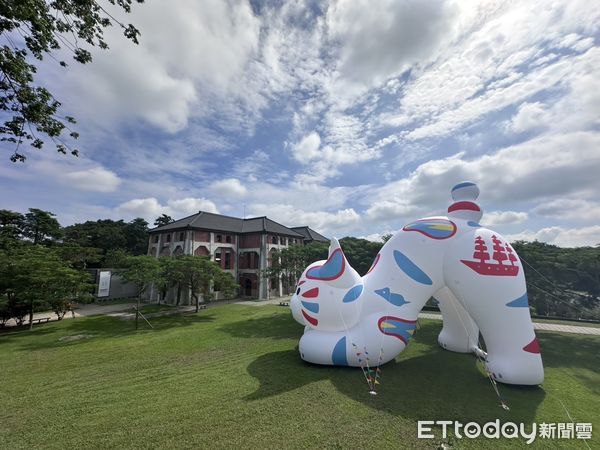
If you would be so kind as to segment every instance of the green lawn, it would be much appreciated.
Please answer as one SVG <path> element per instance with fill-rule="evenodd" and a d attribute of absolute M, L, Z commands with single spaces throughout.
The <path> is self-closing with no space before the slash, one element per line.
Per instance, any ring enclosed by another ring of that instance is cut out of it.
<path fill-rule="evenodd" d="M 501 410 L 489 382 L 472 356 L 449 353 L 440 349 L 435 340 L 442 324 L 437 321 L 421 321 L 421 328 L 409 348 L 395 361 L 384 366 L 378 397 L 370 396 L 360 369 L 311 366 L 301 361 L 295 347 L 303 329 L 291 319 L 288 309 L 275 306 L 220 305 L 194 314 L 150 319 L 155 328 L 135 331 L 133 322 L 106 317 L 79 318 L 40 326 L 33 331 L 0 335 L 0 383 L 3 403 L 0 412 L 0 448 L 361 448 L 436 448 L 443 440 L 417 440 L 416 420 L 452 420 L 484 422 L 495 420 L 518 422 L 569 422 L 567 410 L 575 422 L 593 422 L 595 436 L 589 447 L 594 448 L 600 441 L 600 337 L 539 332 L 546 370 L 546 381 L 542 388 L 499 387 L 512 410 Z M 448 442 L 455 448 L 503 448 L 526 447 L 523 440 L 461 440 L 451 437 Z M 538 440 L 528 448 L 587 448 L 582 441 Z"/>

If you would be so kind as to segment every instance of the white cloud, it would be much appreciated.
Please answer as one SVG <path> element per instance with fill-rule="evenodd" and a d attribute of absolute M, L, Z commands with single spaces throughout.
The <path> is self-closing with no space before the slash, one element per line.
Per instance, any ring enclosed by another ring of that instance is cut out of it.
<path fill-rule="evenodd" d="M 600 190 L 600 179 L 597 175 L 600 171 L 600 135 L 588 132 L 579 132 L 562 135 L 544 136 L 485 155 L 466 160 L 463 153 L 446 158 L 428 161 L 419 166 L 405 178 L 389 183 L 371 191 L 361 202 L 368 205 L 367 215 L 373 220 L 409 219 L 408 214 L 439 214 L 444 212 L 449 201 L 449 188 L 458 182 L 469 179 L 477 183 L 482 193 L 480 200 L 485 211 L 485 201 L 493 200 L 507 206 L 520 202 L 578 193 L 582 195 L 592 195 Z"/>
<path fill-rule="evenodd" d="M 319 149 L 320 149 L 321 141 L 319 134 L 313 131 L 307 135 L 302 138 L 298 143 L 292 146 L 292 150 L 294 158 L 299 162 L 303 164 L 307 164 L 311 161 L 318 158 L 320 154 Z"/>
<path fill-rule="evenodd" d="M 568 85 L 572 78 L 591 71 L 598 66 L 598 50 L 586 45 L 570 45 L 573 52 L 548 60 L 548 48 L 564 46 L 562 42 L 569 33 L 585 31 L 592 33 L 600 16 L 598 11 L 591 12 L 584 1 L 574 1 L 567 4 L 530 2 L 518 4 L 508 3 L 473 4 L 461 1 L 458 22 L 460 26 L 459 37 L 431 66 L 413 66 L 412 75 L 401 92 L 400 106 L 395 115 L 381 114 L 382 123 L 405 127 L 400 133 L 407 139 L 419 139 L 436 136 L 444 136 L 483 117 L 491 112 L 526 101 L 535 94 L 548 89 Z"/>
<path fill-rule="evenodd" d="M 546 111 L 543 104 L 539 102 L 529 103 L 526 102 L 520 105 L 516 115 L 513 117 L 508 126 L 508 130 L 520 133 L 538 127 L 546 123 L 543 121 Z"/>
<path fill-rule="evenodd" d="M 113 172 L 101 167 L 93 167 L 95 168 L 77 171 L 72 171 L 62 175 L 66 183 L 79 189 L 97 192 L 111 192 L 115 191 L 121 182 L 118 176 Z"/>
<path fill-rule="evenodd" d="M 67 74 L 75 87 L 73 97 L 85 95 L 87 102 L 78 104 L 79 114 L 95 122 L 103 122 L 109 125 L 125 120 L 141 118 L 168 132 L 174 133 L 186 127 L 190 116 L 199 114 L 211 97 L 226 98 L 229 94 L 238 97 L 239 80 L 248 62 L 258 50 L 260 21 L 253 13 L 248 2 L 241 0 L 206 0 L 201 6 L 195 0 L 181 0 L 175 6 L 162 2 L 153 2 L 132 8 L 132 13 L 123 19 L 134 24 L 141 31 L 140 44 L 136 46 L 123 41 L 122 32 L 117 26 L 107 32 L 110 51 L 94 51 L 94 63 L 89 66 L 73 66 Z"/>
<path fill-rule="evenodd" d="M 484 212 L 481 224 L 485 226 L 492 226 L 513 224 L 517 224 L 525 222 L 528 218 L 528 213 L 524 212 L 506 211 L 495 211 L 491 212 Z"/>
<path fill-rule="evenodd" d="M 210 189 L 216 194 L 225 197 L 230 197 L 237 198 L 245 196 L 247 192 L 247 188 L 237 179 L 233 178 L 228 178 L 211 183 Z"/>
<path fill-rule="evenodd" d="M 578 221 L 591 221 L 600 222 L 600 204 L 595 198 L 592 200 L 586 200 L 582 198 L 561 198 L 545 202 L 540 204 L 533 209 L 534 213 L 540 216 L 568 220 L 574 219 Z"/>
<path fill-rule="evenodd" d="M 307 225 L 321 233 L 345 232 L 355 227 L 360 221 L 360 215 L 352 208 L 342 209 L 334 212 L 318 211 L 306 211 L 300 210 L 289 204 L 257 204 L 250 205 L 250 211 L 256 215 L 266 215 L 270 218 L 286 226 L 303 226 Z"/>
<path fill-rule="evenodd" d="M 375 4 L 367 0 L 333 0 L 327 11 L 327 22 L 329 37 L 332 41 L 341 43 L 338 70 L 341 76 L 347 80 L 364 84 L 368 86 L 380 84 L 392 75 L 398 74 L 417 62 L 421 63 L 434 56 L 452 28 L 452 21 L 457 11 L 450 2 L 435 0 L 426 2 L 411 0 L 399 2 L 392 0 L 383 0 Z"/>
<path fill-rule="evenodd" d="M 520 233 L 506 236 L 506 238 L 513 242 L 517 240 L 535 241 L 535 240 L 564 247 L 570 247 L 593 246 L 600 244 L 600 225 L 579 228 L 565 228 L 556 226 L 544 228 L 537 231 L 527 231 Z"/>
<path fill-rule="evenodd" d="M 187 198 L 172 200 L 168 200 L 166 205 L 162 205 L 157 199 L 153 197 L 147 198 L 133 199 L 119 205 L 115 210 L 119 214 L 128 218 L 141 217 L 152 223 L 158 217 L 163 214 L 170 215 L 176 220 L 198 212 L 202 210 L 207 212 L 218 213 L 216 205 L 211 201 L 204 198 Z"/>

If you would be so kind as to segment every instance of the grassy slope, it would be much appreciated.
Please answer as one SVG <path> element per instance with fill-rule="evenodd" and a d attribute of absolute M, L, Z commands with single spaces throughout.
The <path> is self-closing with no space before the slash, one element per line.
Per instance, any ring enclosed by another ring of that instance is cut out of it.
<path fill-rule="evenodd" d="M 0 409 L 0 448 L 199 448 L 315 448 L 435 448 L 442 440 L 416 440 L 416 421 L 440 419 L 483 422 L 494 420 L 521 422 L 568 422 L 563 404 L 576 422 L 593 422 L 596 436 L 590 447 L 598 443 L 600 431 L 600 364 L 598 357 L 600 338 L 596 337 L 539 332 L 546 369 L 546 381 L 543 388 L 499 387 L 512 409 L 507 413 L 498 406 L 493 390 L 471 356 L 444 352 L 435 342 L 442 323 L 424 320 L 415 340 L 396 361 L 384 366 L 379 396 L 371 398 L 359 369 L 320 367 L 302 363 L 295 349 L 302 328 L 290 319 L 288 310 L 276 306 L 254 307 L 225 304 L 196 314 L 152 319 L 155 330 L 133 331 L 133 324 L 106 317 L 81 318 L 43 326 L 36 330 L 0 336 L 0 379 L 3 405 Z M 454 448 L 526 447 L 522 442 L 481 440 L 476 441 L 449 439 Z M 582 441 L 537 441 L 532 448 L 586 448 Z M 67 341 L 60 337 L 86 335 L 83 339 Z"/>

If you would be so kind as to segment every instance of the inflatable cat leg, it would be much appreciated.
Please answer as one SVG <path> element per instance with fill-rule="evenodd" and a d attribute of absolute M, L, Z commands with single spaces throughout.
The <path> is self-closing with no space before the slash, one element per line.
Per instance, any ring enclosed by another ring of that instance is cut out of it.
<path fill-rule="evenodd" d="M 368 273 L 362 277 L 350 266 L 337 240 L 332 240 L 327 261 L 314 262 L 303 272 L 291 301 L 292 317 L 306 328 L 298 346 L 303 360 L 316 364 L 361 366 L 382 364 L 395 358 L 406 346 L 414 333 L 418 314 L 428 299 L 433 296 L 438 300 L 444 323 L 438 342 L 445 349 L 457 352 L 474 352 L 485 358 L 488 369 L 495 380 L 509 384 L 533 385 L 542 383 L 544 375 L 539 345 L 534 333 L 529 311 L 523 268 L 513 248 L 498 234 L 479 225 L 482 213 L 475 201 L 480 191 L 475 184 L 465 181 L 452 188 L 453 203 L 448 209 L 448 216 L 427 218 L 408 224 L 382 247 Z M 487 355 L 478 348 L 478 337 L 480 330 L 486 345 Z"/>

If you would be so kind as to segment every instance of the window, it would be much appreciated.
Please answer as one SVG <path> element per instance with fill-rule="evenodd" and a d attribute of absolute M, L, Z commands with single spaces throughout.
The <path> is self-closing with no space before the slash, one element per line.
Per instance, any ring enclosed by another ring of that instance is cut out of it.
<path fill-rule="evenodd" d="M 159 235 L 155 235 L 153 239 L 154 244 L 155 243 L 158 243 L 159 241 Z"/>
<path fill-rule="evenodd" d="M 215 253 L 215 262 L 217 262 L 220 266 L 221 258 L 221 250 L 217 250 Z"/>
<path fill-rule="evenodd" d="M 286 238 L 284 237 L 281 238 L 281 243 L 282 245 L 286 245 Z"/>
<path fill-rule="evenodd" d="M 230 235 L 226 235 L 226 240 L 225 238 L 226 243 L 231 243 L 232 241 L 232 237 Z"/>
<path fill-rule="evenodd" d="M 277 236 L 273 236 L 272 239 L 272 243 L 274 244 L 278 244 L 278 238 Z"/>
<path fill-rule="evenodd" d="M 226 251 L 225 254 L 224 269 L 231 269 L 231 253 L 230 251 Z"/>
<path fill-rule="evenodd" d="M 222 241 L 222 235 L 218 234 L 215 237 L 215 241 L 219 243 L 223 242 Z"/>
<path fill-rule="evenodd" d="M 179 235 L 179 241 L 184 241 L 185 239 L 185 232 L 181 232 Z"/>
<path fill-rule="evenodd" d="M 170 242 L 171 240 L 171 236 L 172 235 L 168 234 L 166 236 L 166 242 Z"/>

